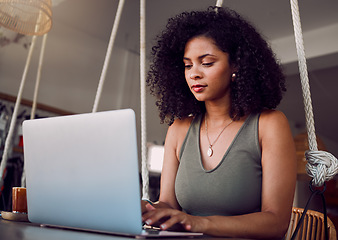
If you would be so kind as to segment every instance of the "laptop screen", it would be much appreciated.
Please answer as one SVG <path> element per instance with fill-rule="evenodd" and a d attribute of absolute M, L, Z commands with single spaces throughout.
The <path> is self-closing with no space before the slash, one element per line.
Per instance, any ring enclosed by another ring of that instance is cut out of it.
<path fill-rule="evenodd" d="M 103 231 L 133 234 L 139 234 L 142 230 L 140 199 L 140 190 L 135 113 L 130 109 L 74 115 L 31 120 L 27 120 L 23 124 L 24 152 L 26 171 L 28 216 L 31 222 L 61 226 L 90 229 Z"/>

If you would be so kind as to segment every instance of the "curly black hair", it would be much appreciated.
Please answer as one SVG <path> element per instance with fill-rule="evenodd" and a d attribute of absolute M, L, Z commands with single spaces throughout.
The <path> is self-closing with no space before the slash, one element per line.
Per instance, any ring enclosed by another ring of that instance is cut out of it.
<path fill-rule="evenodd" d="M 147 78 L 147 84 L 150 88 L 151 93 L 158 98 L 156 104 L 159 110 L 161 122 L 170 125 L 178 118 L 180 119 L 205 112 L 204 102 L 198 101 L 191 92 L 185 80 L 185 67 L 183 61 L 184 52 L 186 43 L 195 36 L 209 36 L 221 50 L 228 53 L 230 63 L 237 67 L 236 80 L 231 82 L 231 98 L 230 117 L 237 119 L 251 113 L 258 113 L 265 109 L 275 109 L 280 102 L 285 91 L 285 78 L 281 68 L 268 44 L 252 25 L 233 10 L 226 8 L 210 7 L 205 11 L 184 12 L 169 20 L 164 31 L 157 38 L 157 44 L 152 49 L 152 62 Z"/>

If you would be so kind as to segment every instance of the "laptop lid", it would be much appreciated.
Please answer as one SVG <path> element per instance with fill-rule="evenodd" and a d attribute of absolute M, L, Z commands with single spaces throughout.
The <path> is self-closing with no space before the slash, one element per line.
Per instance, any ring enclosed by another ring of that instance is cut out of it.
<path fill-rule="evenodd" d="M 26 174 L 28 217 L 31 222 L 43 224 L 95 230 L 107 232 L 114 232 L 139 235 L 142 229 L 140 198 L 140 184 L 139 179 L 135 114 L 131 109 L 119 110 L 48 118 L 24 121 L 23 126 L 24 151 Z"/>

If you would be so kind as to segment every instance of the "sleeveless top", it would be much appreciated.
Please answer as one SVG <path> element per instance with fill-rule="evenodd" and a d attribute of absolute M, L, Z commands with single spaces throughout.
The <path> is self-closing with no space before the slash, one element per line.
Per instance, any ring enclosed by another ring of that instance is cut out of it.
<path fill-rule="evenodd" d="M 199 144 L 202 115 L 197 116 L 193 120 L 182 145 L 180 153 L 180 161 L 175 183 L 175 192 L 177 200 L 183 211 L 192 215 L 203 216 L 220 215 L 229 216 L 238 215 L 261 211 L 262 170 L 261 161 L 261 152 L 258 137 L 258 126 L 259 114 L 248 116 L 230 145 L 219 164 L 212 170 L 205 170 L 202 163 Z"/>

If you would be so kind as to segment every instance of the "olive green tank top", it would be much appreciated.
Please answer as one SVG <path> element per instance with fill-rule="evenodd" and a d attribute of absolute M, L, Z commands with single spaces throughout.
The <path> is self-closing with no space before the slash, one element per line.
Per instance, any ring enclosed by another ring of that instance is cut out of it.
<path fill-rule="evenodd" d="M 181 148 L 180 155 L 180 162 L 175 183 L 175 189 L 176 197 L 183 211 L 189 214 L 203 216 L 218 215 L 231 216 L 261 211 L 261 191 L 262 179 L 261 152 L 258 137 L 258 124 L 259 114 L 248 116 L 227 150 L 219 164 L 212 170 L 205 170 L 202 163 L 199 144 L 202 115 L 195 117 L 192 122 Z"/>

